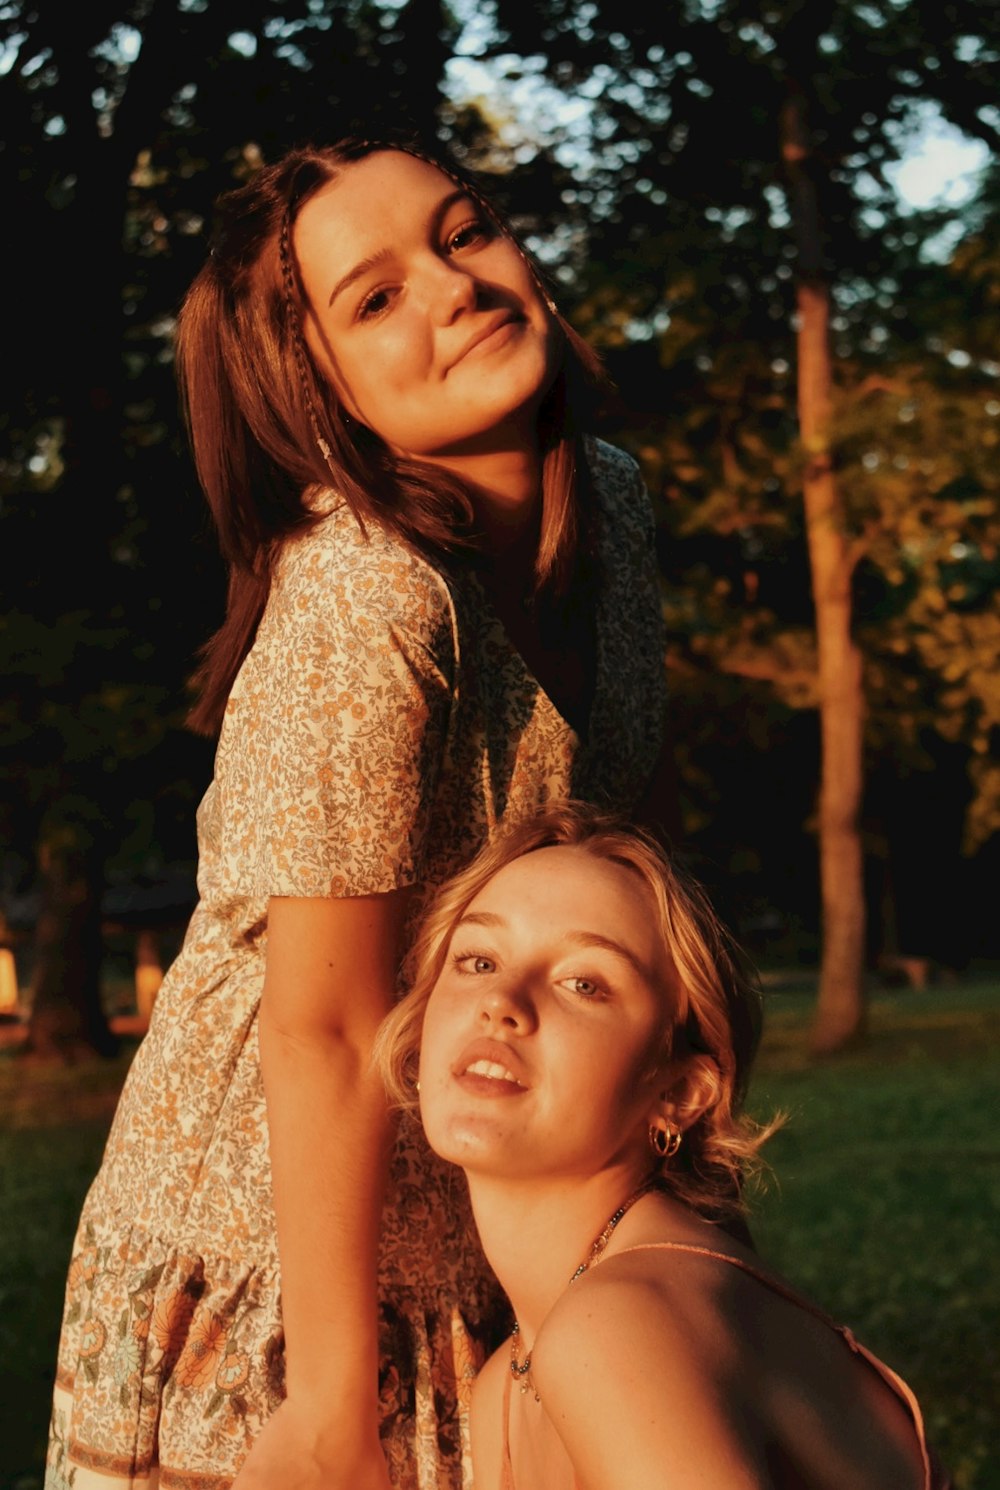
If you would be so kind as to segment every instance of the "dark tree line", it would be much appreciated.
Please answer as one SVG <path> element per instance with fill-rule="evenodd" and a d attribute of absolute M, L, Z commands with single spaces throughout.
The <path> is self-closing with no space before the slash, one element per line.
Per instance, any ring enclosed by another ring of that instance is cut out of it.
<path fill-rule="evenodd" d="M 501 71 L 540 67 L 555 88 L 590 99 L 587 127 L 528 119 L 515 158 L 489 104 L 446 97 L 443 80 L 460 28 L 441 1 L 274 4 L 166 1 L 67 8 L 11 2 L 1 15 L 7 131 L 0 159 L 11 258 L 0 511 L 6 606 L 0 625 L 0 831 L 14 862 L 32 865 L 41 891 L 34 960 L 32 1041 L 42 1054 L 110 1044 L 100 1002 L 101 900 L 109 866 L 121 872 L 191 853 L 194 808 L 210 768 L 209 747 L 184 729 L 187 675 L 222 606 L 222 577 L 179 431 L 171 362 L 172 317 L 203 255 L 215 195 L 294 142 L 405 127 L 443 138 L 488 172 L 538 246 L 582 330 L 602 346 L 620 390 L 604 428 L 640 456 L 658 507 L 686 816 L 692 842 L 729 877 L 811 916 L 808 832 L 819 827 L 825 952 L 818 1045 L 835 1045 L 863 1028 L 864 869 L 901 779 L 936 777 L 961 815 L 968 780 L 967 848 L 983 850 L 1000 821 L 1000 773 L 991 763 L 999 719 L 996 494 L 997 172 L 962 216 L 959 246 L 932 259 L 922 250 L 956 213 L 905 216 L 887 179 L 915 106 L 929 100 L 967 133 L 996 148 L 1000 13 L 984 0 L 947 4 L 777 0 L 768 8 L 731 1 L 498 4 L 497 30 L 482 43 Z"/>

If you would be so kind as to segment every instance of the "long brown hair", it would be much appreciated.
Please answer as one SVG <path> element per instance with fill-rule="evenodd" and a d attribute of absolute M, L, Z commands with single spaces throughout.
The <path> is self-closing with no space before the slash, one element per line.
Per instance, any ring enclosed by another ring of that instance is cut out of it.
<path fill-rule="evenodd" d="M 303 332 L 303 296 L 291 239 L 297 214 L 312 195 L 353 163 L 382 150 L 401 150 L 433 165 L 459 184 L 516 243 L 513 234 L 470 174 L 410 141 L 349 139 L 331 146 L 296 149 L 220 198 L 211 254 L 185 296 L 178 321 L 176 367 L 183 412 L 200 483 L 209 502 L 230 578 L 225 622 L 205 646 L 194 682 L 198 697 L 188 722 L 206 735 L 218 730 L 232 683 L 252 643 L 268 596 L 276 557 L 284 538 L 320 520 L 307 495 L 310 489 L 333 486 L 361 526 L 376 521 L 443 567 L 475 552 L 471 500 L 461 479 L 425 462 L 398 456 L 372 431 L 349 420 L 310 352 Z M 540 410 L 539 427 L 543 460 L 541 534 L 535 570 L 535 595 L 563 594 L 592 532 L 592 499 L 582 441 L 582 417 L 603 379 L 598 357 L 556 311 L 536 266 L 526 254 L 563 341 L 562 366 Z"/>
<path fill-rule="evenodd" d="M 571 799 L 506 827 L 470 863 L 439 888 L 420 922 L 407 962 L 409 991 L 384 1020 L 375 1039 L 373 1058 L 392 1102 L 403 1110 L 416 1108 L 416 1078 L 425 1008 L 443 968 L 454 930 L 474 899 L 500 869 L 529 853 L 550 846 L 578 847 L 595 858 L 621 865 L 646 887 L 655 906 L 659 931 L 676 976 L 670 1015 L 664 1026 L 664 1048 L 675 1056 L 689 1056 L 711 1071 L 712 1100 L 686 1131 L 680 1151 L 659 1169 L 662 1187 L 709 1219 L 726 1221 L 744 1212 L 744 1182 L 764 1169 L 757 1152 L 784 1120 L 780 1114 L 762 1126 L 742 1111 L 762 1025 L 762 1001 L 758 982 L 744 955 L 716 915 L 702 887 L 641 828 L 622 817 Z"/>

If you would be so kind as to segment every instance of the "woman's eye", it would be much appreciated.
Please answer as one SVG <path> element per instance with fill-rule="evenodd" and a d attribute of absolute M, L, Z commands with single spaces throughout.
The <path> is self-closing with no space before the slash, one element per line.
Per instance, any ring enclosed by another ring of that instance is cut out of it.
<path fill-rule="evenodd" d="M 453 962 L 457 969 L 461 972 L 469 974 L 488 974 L 496 971 L 496 961 L 486 954 L 463 954 L 454 957 Z"/>
<path fill-rule="evenodd" d="M 605 991 L 596 981 L 585 977 L 572 977 L 564 980 L 564 984 L 573 992 L 584 998 L 593 999 L 602 997 Z"/>
<path fill-rule="evenodd" d="M 387 310 L 390 304 L 390 292 L 386 289 L 380 288 L 373 291 L 363 299 L 358 308 L 357 314 L 358 320 L 368 320 L 376 318 Z"/>
<path fill-rule="evenodd" d="M 447 244 L 449 251 L 456 252 L 486 240 L 491 236 L 489 226 L 484 219 L 476 219 L 463 225 L 449 236 Z"/>
<path fill-rule="evenodd" d="M 566 977 L 563 981 L 563 985 L 573 994 L 577 994 L 581 998 L 592 998 L 596 1000 L 608 997 L 608 989 L 594 977 Z"/>

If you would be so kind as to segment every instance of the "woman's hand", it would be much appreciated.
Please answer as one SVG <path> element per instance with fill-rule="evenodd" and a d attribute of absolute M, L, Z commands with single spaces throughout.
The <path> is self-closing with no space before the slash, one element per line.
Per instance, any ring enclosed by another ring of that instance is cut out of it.
<path fill-rule="evenodd" d="M 233 1483 L 232 1490 L 393 1490 L 376 1430 L 373 1426 L 367 1437 L 359 1434 L 356 1420 L 338 1436 L 337 1428 L 328 1421 L 318 1421 L 315 1408 L 307 1409 L 288 1399 L 277 1408 L 256 1439 Z"/>

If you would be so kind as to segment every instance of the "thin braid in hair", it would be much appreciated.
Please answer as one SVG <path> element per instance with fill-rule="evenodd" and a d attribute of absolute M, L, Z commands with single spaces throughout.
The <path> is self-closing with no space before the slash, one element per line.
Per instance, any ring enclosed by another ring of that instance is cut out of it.
<path fill-rule="evenodd" d="M 308 416 L 316 443 L 332 475 L 336 478 L 337 472 L 333 462 L 331 448 L 321 429 L 308 374 L 308 361 L 304 333 L 296 299 L 296 279 L 291 246 L 291 225 L 294 195 L 291 195 L 284 211 L 279 238 L 279 257 L 286 309 L 291 337 L 293 355 Z"/>

